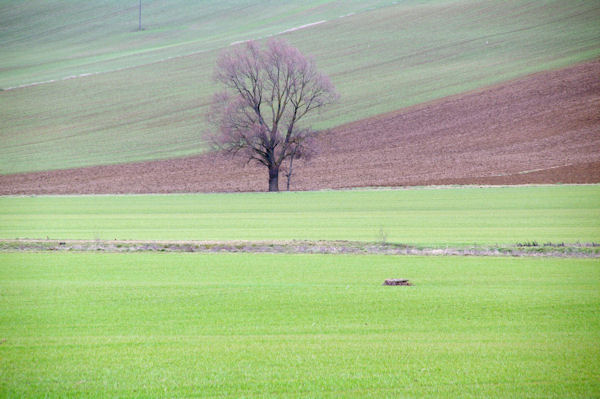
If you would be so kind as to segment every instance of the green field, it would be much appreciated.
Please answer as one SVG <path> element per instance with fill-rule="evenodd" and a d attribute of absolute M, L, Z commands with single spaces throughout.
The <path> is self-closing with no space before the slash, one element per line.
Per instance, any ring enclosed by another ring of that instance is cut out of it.
<path fill-rule="evenodd" d="M 0 397 L 285 397 L 588 398 L 600 396 L 600 263 L 596 260 L 526 258 L 424 257 L 288 255 L 111 254 L 1 253 L 0 264 Z M 415 285 L 411 287 L 382 287 L 381 282 L 388 277 L 408 277 Z"/>
<path fill-rule="evenodd" d="M 457 246 L 473 244 L 514 244 L 518 242 L 600 242 L 600 185 L 578 186 L 560 185 L 553 186 L 430 189 L 300 192 L 229 194 L 137 195 L 109 196 L 70 196 L 0 197 L 0 238 L 59 239 L 152 240 L 334 240 L 377 241 L 383 231 L 389 242 L 433 246 Z"/>
<path fill-rule="evenodd" d="M 54 252 L 22 252 L 6 250 L 0 253 L 0 397 L 275 397 L 586 398 L 600 396 L 600 260 L 594 259 L 535 257 L 503 257 L 231 254 Z M 237 194 L 0 197 L 0 240 L 13 238 L 180 240 L 378 240 L 382 230 L 389 241 L 437 247 L 479 244 L 513 244 L 517 242 L 600 242 L 600 185 L 521 187 L 478 187 Z M 410 287 L 383 287 L 386 278 L 408 278 L 414 285 Z"/>
<path fill-rule="evenodd" d="M 312 241 L 348 240 L 359 246 L 382 242 L 428 248 L 510 247 L 518 243 L 600 243 L 600 185 L 556 185 L 552 186 L 462 187 L 266 193 L 66 196 L 0 196 L 0 261 L 0 398 L 131 397 L 206 397 L 581 398 L 600 397 L 600 258 L 497 257 L 271 254 L 245 253 L 234 254 L 65 252 L 16 250 L 27 238 L 48 243 L 60 240 L 221 241 L 240 246 L 239 241 Z M 429 0 L 357 0 L 223 1 L 143 0 L 143 31 L 137 31 L 138 1 L 0 1 L 0 174 L 56 169 L 190 155 L 207 151 L 205 115 L 216 87 L 211 78 L 217 54 L 237 41 L 281 36 L 312 56 L 338 87 L 342 101 L 310 121 L 318 130 L 546 70 L 600 57 L 600 1 L 596 0 Z M 383 287 L 385 278 L 410 278 L 412 287 Z M 576 255 L 597 256 L 596 248 Z"/>
<path fill-rule="evenodd" d="M 3 45 L 1 52 L 5 56 L 0 59 L 0 87 L 11 87 L 79 75 L 84 72 L 91 73 L 105 72 L 162 61 L 170 57 L 179 57 L 226 47 L 232 42 L 271 35 L 312 22 L 335 19 L 350 13 L 359 13 L 393 5 L 391 0 L 336 1 L 328 0 L 298 0 L 279 2 L 264 0 L 239 0 L 190 2 L 183 0 L 146 0 L 142 2 L 142 31 L 138 31 L 139 1 L 104 1 L 66 2 L 59 0 L 34 0 L 25 2 L 8 0 L 0 3 Z"/>
<path fill-rule="evenodd" d="M 145 30 L 137 33 L 137 2 L 67 2 L 34 0 L 26 2 L 6 1 L 0 3 L 0 39 L 0 86 L 5 88 L 57 78 L 56 82 L 0 92 L 0 174 L 173 157 L 206 151 L 204 116 L 216 87 L 211 78 L 217 53 L 234 41 L 264 37 L 309 23 L 326 22 L 280 35 L 305 52 L 314 56 L 319 67 L 331 76 L 341 95 L 341 102 L 312 120 L 316 128 L 325 128 L 438 98 L 471 90 L 535 72 L 569 65 L 600 56 L 600 2 L 587 0 L 513 1 L 509 2 L 464 0 L 406 1 L 302 1 L 270 2 L 222 1 L 186 2 L 145 1 Z M 74 79 L 60 79 L 90 73 L 95 75 Z"/>

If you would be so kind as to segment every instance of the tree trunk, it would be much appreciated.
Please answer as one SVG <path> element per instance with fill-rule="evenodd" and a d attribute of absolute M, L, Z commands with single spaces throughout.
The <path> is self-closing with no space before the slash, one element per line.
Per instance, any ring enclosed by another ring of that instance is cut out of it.
<path fill-rule="evenodd" d="M 293 161 L 295 153 L 296 152 L 293 152 L 290 158 L 289 167 L 288 173 L 286 174 L 287 180 L 287 191 L 290 191 L 290 182 L 292 174 Z"/>
<path fill-rule="evenodd" d="M 279 172 L 279 167 L 277 166 L 270 166 L 269 169 L 269 192 L 278 192 L 279 190 L 278 182 Z"/>

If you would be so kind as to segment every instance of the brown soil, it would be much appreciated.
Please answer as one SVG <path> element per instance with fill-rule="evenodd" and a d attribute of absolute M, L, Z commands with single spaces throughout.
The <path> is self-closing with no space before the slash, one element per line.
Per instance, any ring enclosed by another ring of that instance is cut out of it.
<path fill-rule="evenodd" d="M 355 187 L 456 184 L 600 183 L 600 59 L 569 68 L 541 73 L 474 92 L 447 98 L 359 121 L 338 127 L 320 137 L 320 153 L 308 164 L 296 163 L 292 186 L 294 190 L 334 189 Z M 219 154 L 205 154 L 186 158 L 0 176 L 0 194 L 143 193 L 237 191 L 264 191 L 267 186 L 267 173 L 263 166 L 248 165 Z M 286 185 L 283 174 L 280 178 L 280 189 Z"/>

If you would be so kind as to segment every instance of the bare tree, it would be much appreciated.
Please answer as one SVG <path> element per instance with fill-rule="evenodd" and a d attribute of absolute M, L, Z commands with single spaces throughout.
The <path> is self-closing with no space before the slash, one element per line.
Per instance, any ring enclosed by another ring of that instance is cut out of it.
<path fill-rule="evenodd" d="M 293 138 L 297 142 L 291 146 L 289 157 L 287 159 L 287 166 L 282 164 L 282 167 L 286 177 L 286 187 L 287 191 L 290 191 L 290 185 L 293 172 L 293 163 L 294 159 L 299 159 L 310 160 L 318 151 L 317 145 L 315 139 L 317 132 L 309 128 L 304 128 L 296 131 Z"/>
<path fill-rule="evenodd" d="M 209 114 L 209 121 L 218 128 L 213 138 L 219 148 L 235 154 L 240 154 L 248 160 L 257 162 L 267 167 L 269 176 L 269 191 L 279 191 L 278 180 L 280 168 L 285 160 L 289 159 L 288 180 L 291 176 L 292 160 L 310 152 L 308 147 L 313 131 L 305 127 L 300 127 L 299 122 L 307 115 L 337 100 L 338 96 L 328 77 L 317 71 L 315 63 L 285 41 L 272 39 L 268 41 L 265 48 L 261 48 L 258 43 L 252 41 L 236 46 L 221 54 L 217 61 L 215 79 L 226 87 L 226 90 L 215 94 L 213 105 Z"/>

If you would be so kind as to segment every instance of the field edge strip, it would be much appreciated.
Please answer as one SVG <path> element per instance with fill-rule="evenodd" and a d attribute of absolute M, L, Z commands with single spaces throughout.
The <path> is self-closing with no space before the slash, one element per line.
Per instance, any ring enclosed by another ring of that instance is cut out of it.
<path fill-rule="evenodd" d="M 13 240 L 0 240 L 0 252 L 104 252 L 125 253 L 129 252 L 210 253 L 261 253 L 284 254 L 329 254 L 443 256 L 534 256 L 557 257 L 600 258 L 600 243 L 591 242 L 587 243 L 553 243 L 523 242 L 510 245 L 429 246 L 423 246 L 384 242 L 338 241 L 313 241 L 303 240 L 281 241 L 149 241 L 127 240 L 54 240 L 17 239 Z"/>

